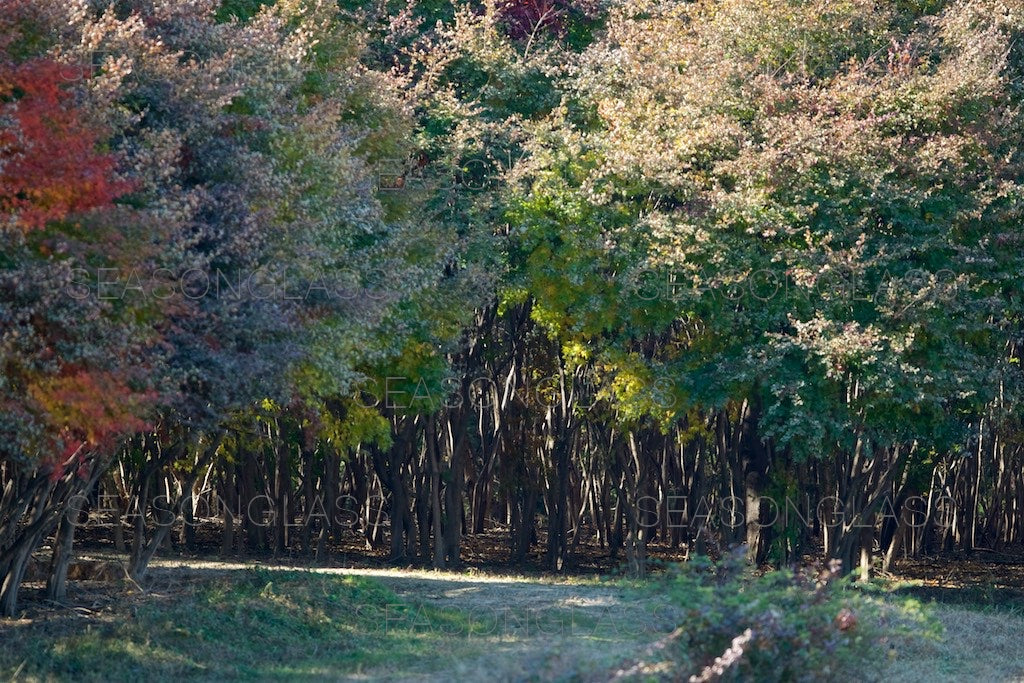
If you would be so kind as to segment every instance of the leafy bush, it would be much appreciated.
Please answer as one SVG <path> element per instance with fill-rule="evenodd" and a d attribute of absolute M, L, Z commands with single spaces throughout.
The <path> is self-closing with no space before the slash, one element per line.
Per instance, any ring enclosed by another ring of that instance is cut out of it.
<path fill-rule="evenodd" d="M 837 561 L 826 567 L 809 567 L 795 572 L 787 569 L 758 574 L 746 564 L 742 550 L 726 554 L 717 564 L 702 556 L 672 568 L 660 588 L 680 610 L 681 623 L 675 634 L 675 650 L 668 649 L 680 669 L 692 671 L 691 681 L 734 679 L 768 681 L 799 681 L 832 679 L 855 664 L 862 678 L 866 663 L 883 661 L 895 638 L 925 631 L 930 623 L 913 602 L 896 605 L 851 584 L 849 578 L 840 578 Z"/>

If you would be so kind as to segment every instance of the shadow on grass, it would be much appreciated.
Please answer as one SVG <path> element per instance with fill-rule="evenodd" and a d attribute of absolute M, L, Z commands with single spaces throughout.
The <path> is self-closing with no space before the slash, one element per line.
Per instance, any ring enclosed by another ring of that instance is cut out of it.
<path fill-rule="evenodd" d="M 365 577 L 325 575 L 305 572 L 252 569 L 229 571 L 191 571 L 172 580 L 158 576 L 143 596 L 122 590 L 123 597 L 83 617 L 81 609 L 28 609 L 28 618 L 0 624 L 0 674 L 49 679 L 124 680 L 176 677 L 207 679 L 271 679 L 339 676 L 402 661 L 424 666 L 438 654 L 441 634 L 463 628 L 457 613 L 445 614 L 427 606 L 417 610 L 434 628 L 424 631 L 389 629 L 381 621 L 390 612 L 414 608 L 374 580 Z"/>
<path fill-rule="evenodd" d="M 619 589 L 452 576 L 367 576 L 336 572 L 261 568 L 154 568 L 143 595 L 128 585 L 75 586 L 76 607 L 30 604 L 21 619 L 0 623 L 0 678 L 99 680 L 198 679 L 336 679 L 440 677 L 469 661 L 481 666 L 467 678 L 486 680 L 486 674 L 502 671 L 512 678 L 533 675 L 543 662 L 507 668 L 527 654 L 553 658 L 567 668 L 582 662 L 602 666 L 602 654 L 612 659 L 671 624 L 669 615 L 655 620 L 656 606 L 627 598 Z"/>
<path fill-rule="evenodd" d="M 990 585 L 943 586 L 925 585 L 903 585 L 891 589 L 891 595 L 898 597 L 911 597 L 924 602 L 934 602 L 939 604 L 977 610 L 1006 612 L 1011 614 L 1024 615 L 1024 588 Z"/>

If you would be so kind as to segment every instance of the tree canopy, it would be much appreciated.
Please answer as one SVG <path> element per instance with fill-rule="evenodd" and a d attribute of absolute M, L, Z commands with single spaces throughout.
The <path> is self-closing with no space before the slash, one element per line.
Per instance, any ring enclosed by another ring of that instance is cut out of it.
<path fill-rule="evenodd" d="M 876 541 L 887 567 L 897 551 L 1021 543 L 1024 459 L 1019 427 L 1022 251 L 1024 10 L 1017 0 L 666 0 L 526 0 L 506 3 L 159 0 L 4 0 L 0 34 L 0 610 L 11 615 L 30 555 L 53 535 L 53 596 L 60 595 L 74 528 L 69 501 L 110 492 L 123 545 L 122 515 L 133 512 L 131 573 L 138 578 L 175 528 L 189 547 L 202 499 L 221 516 L 224 550 L 282 553 L 291 546 L 324 557 L 351 532 L 376 549 L 389 531 L 391 559 L 457 566 L 461 540 L 500 522 L 513 561 L 525 561 L 545 530 L 544 566 L 560 572 L 586 534 L 641 573 L 649 542 L 697 549 L 745 540 L 753 561 L 792 562 L 811 552 L 870 569 Z M 795 495 L 807 525 L 771 512 Z M 741 522 L 715 522 L 709 509 L 729 509 Z M 957 511 L 954 523 L 942 526 L 943 499 Z"/>

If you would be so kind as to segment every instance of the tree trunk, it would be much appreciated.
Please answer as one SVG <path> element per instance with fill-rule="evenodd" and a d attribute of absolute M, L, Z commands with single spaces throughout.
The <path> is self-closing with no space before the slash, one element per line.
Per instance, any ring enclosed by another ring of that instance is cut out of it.
<path fill-rule="evenodd" d="M 55 601 L 63 601 L 66 596 L 66 585 L 68 569 L 72 556 L 74 532 L 77 525 L 77 510 L 68 510 L 61 518 L 56 535 L 47 583 L 46 592 L 48 598 Z"/>

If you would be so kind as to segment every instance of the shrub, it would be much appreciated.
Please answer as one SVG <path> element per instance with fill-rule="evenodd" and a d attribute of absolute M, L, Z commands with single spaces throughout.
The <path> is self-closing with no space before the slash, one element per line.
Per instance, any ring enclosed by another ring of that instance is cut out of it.
<path fill-rule="evenodd" d="M 659 588 L 679 610 L 681 620 L 673 648 L 667 648 L 678 669 L 692 673 L 691 681 L 734 679 L 768 681 L 797 681 L 833 679 L 856 664 L 861 679 L 866 663 L 883 661 L 894 637 L 901 637 L 930 623 L 912 602 L 896 606 L 840 577 L 838 562 L 794 571 L 787 569 L 758 573 L 746 564 L 742 550 L 728 553 L 717 564 L 702 556 L 672 568 Z"/>

